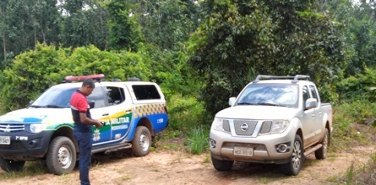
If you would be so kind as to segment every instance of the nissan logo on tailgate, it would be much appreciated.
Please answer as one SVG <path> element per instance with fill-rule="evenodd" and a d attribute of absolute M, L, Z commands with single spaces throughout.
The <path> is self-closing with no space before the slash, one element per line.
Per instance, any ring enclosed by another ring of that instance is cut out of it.
<path fill-rule="evenodd" d="M 241 128 L 242 131 L 247 131 L 249 126 L 248 125 L 247 123 L 243 123 L 240 128 Z"/>

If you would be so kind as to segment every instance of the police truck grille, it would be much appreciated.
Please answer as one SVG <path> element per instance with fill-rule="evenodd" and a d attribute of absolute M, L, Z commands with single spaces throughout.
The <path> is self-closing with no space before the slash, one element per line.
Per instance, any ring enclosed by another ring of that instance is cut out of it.
<path fill-rule="evenodd" d="M 24 131 L 25 129 L 25 125 L 23 124 L 10 124 L 0 123 L 0 132 L 15 132 Z"/>

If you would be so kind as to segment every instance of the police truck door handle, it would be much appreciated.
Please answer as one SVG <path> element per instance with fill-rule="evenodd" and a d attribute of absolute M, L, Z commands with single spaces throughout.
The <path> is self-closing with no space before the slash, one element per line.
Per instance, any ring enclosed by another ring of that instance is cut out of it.
<path fill-rule="evenodd" d="M 102 114 L 102 116 L 108 116 L 110 114 L 108 113 L 104 113 L 106 114 Z"/>

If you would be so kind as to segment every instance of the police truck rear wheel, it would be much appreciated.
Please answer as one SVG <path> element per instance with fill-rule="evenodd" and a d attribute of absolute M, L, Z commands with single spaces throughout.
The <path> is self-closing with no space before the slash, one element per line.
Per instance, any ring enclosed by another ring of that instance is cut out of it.
<path fill-rule="evenodd" d="M 132 146 L 133 154 L 134 155 L 138 157 L 144 156 L 148 154 L 150 149 L 151 143 L 151 134 L 148 128 L 144 126 L 137 126 L 135 136 L 132 142 Z"/>
<path fill-rule="evenodd" d="M 25 163 L 25 161 L 17 161 L 4 159 L 0 157 L 0 165 L 1 169 L 7 172 L 18 171 L 22 170 L 23 167 Z"/>
<path fill-rule="evenodd" d="M 76 160 L 76 150 L 72 140 L 66 137 L 59 136 L 59 137 L 54 138 L 51 143 L 47 154 L 46 161 L 47 167 L 49 171 L 49 172 L 54 174 L 59 175 L 71 172 L 75 166 Z"/>

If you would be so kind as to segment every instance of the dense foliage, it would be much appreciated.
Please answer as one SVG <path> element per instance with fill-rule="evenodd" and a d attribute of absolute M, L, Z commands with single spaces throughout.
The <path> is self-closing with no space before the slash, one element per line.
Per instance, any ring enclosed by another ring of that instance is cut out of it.
<path fill-rule="evenodd" d="M 285 75 L 308 74 L 318 84 L 323 99 L 335 103 L 374 102 L 376 93 L 376 51 L 376 4 L 365 1 L 355 4 L 350 0 L 315 1 L 311 0 L 298 1 L 292 0 L 161 0 L 30 0 L 26 1 L 12 0 L 1 0 L 0 5 L 0 90 L 1 113 L 25 106 L 46 88 L 61 81 L 65 75 L 80 75 L 96 73 L 105 73 L 108 79 L 117 78 L 125 80 L 130 77 L 137 77 L 159 83 L 167 97 L 168 105 L 171 110 L 171 128 L 184 130 L 194 121 L 194 128 L 207 128 L 212 118 L 217 111 L 227 106 L 227 101 L 230 96 L 236 96 L 244 85 L 252 80 L 259 74 Z M 197 130 L 196 134 L 199 141 L 203 135 Z M 375 116 L 364 113 L 365 118 Z M 206 127 L 200 127 L 203 123 Z"/>
<path fill-rule="evenodd" d="M 39 94 L 52 85 L 63 81 L 65 75 L 79 75 L 95 74 L 104 73 L 108 79 L 120 79 L 125 80 L 131 77 L 138 77 L 147 81 L 151 75 L 149 60 L 145 56 L 138 53 L 134 53 L 125 51 L 118 53 L 98 50 L 95 46 L 81 47 L 73 49 L 65 49 L 44 45 L 37 45 L 35 49 L 18 55 L 13 61 L 11 67 L 5 69 L 1 77 L 1 91 L 2 96 L 0 100 L 1 104 L 6 106 L 2 106 L 2 111 L 7 111 L 23 107 L 27 105 L 29 101 L 35 99 Z"/>
<path fill-rule="evenodd" d="M 237 0 L 235 1 L 215 1 L 211 3 L 210 15 L 195 33 L 190 42 L 193 52 L 191 63 L 203 76 L 206 85 L 203 90 L 203 97 L 208 109 L 213 113 L 225 107 L 227 100 L 219 97 L 225 97 L 236 96 L 243 86 L 250 81 L 258 74 L 269 74 L 284 75 L 309 74 L 316 82 L 321 84 L 333 82 L 333 78 L 341 72 L 341 55 L 343 48 L 339 35 L 336 31 L 336 27 L 327 16 L 314 10 L 312 3 L 308 1 L 297 3 L 293 1 L 255 1 Z"/>

